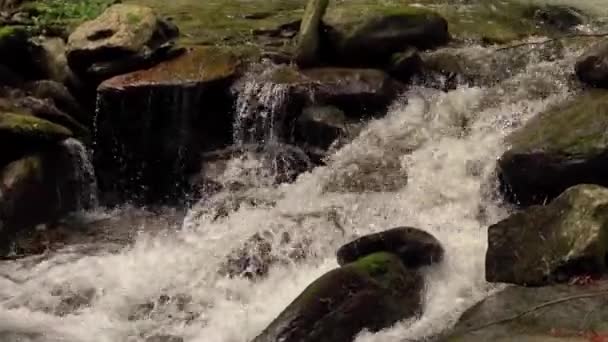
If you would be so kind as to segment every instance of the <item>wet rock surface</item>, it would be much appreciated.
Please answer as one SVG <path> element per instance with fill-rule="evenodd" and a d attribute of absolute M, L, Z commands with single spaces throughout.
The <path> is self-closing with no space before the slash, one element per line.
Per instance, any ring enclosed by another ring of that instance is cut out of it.
<path fill-rule="evenodd" d="M 608 40 L 604 40 L 591 47 L 584 55 L 580 57 L 575 66 L 578 78 L 583 82 L 596 87 L 608 88 Z"/>
<path fill-rule="evenodd" d="M 529 121 L 525 126 L 506 139 L 513 146 L 498 161 L 498 171 L 503 190 L 509 200 L 523 206 L 534 204 L 541 204 L 554 198 L 568 188 L 577 184 L 591 184 L 608 185 L 608 181 L 604 175 L 607 148 L 604 128 L 608 123 L 608 92 L 600 90 L 579 95 L 560 106 L 548 110 Z"/>
<path fill-rule="evenodd" d="M 378 252 L 387 252 L 397 255 L 405 266 L 409 268 L 415 268 L 423 266 L 428 266 L 442 261 L 444 253 L 443 248 L 438 240 L 430 234 L 424 231 L 410 227 L 399 227 L 378 233 L 361 237 L 341 247 L 337 252 L 337 258 L 340 265 L 348 264 L 368 255 Z"/>
<path fill-rule="evenodd" d="M 534 288 L 516 287 L 509 287 L 491 296 L 467 311 L 456 325 L 453 332 L 437 340 L 446 342 L 469 341 L 474 342 L 491 341 L 514 342 L 542 342 L 549 341 L 562 342 L 603 340 L 608 332 L 608 327 L 605 322 L 608 284 L 604 279 L 589 285 L 582 286 L 570 285 L 557 285 Z"/>
<path fill-rule="evenodd" d="M 556 282 L 566 282 L 575 276 L 588 275 L 598 275 L 604 272 L 608 246 L 605 236 L 605 230 L 608 214 L 605 209 L 608 202 L 608 189 L 594 185 L 581 185 L 569 189 L 548 205 L 530 207 L 488 228 L 488 249 L 486 255 L 486 279 L 491 282 L 499 282 L 533 286 L 547 285 Z"/>
<path fill-rule="evenodd" d="M 405 267 L 397 256 L 387 253 L 376 253 L 325 274 L 314 282 L 297 298 L 257 337 L 252 341 L 257 342 L 273 342 L 289 340 L 324 342 L 349 342 L 363 329 L 377 331 L 391 325 L 400 320 L 415 316 L 421 313 L 423 280 L 420 274 Z"/>
<path fill-rule="evenodd" d="M 234 101 L 229 91 L 230 84 L 238 71 L 239 61 L 231 54 L 216 48 L 197 48 L 186 51 L 183 55 L 149 69 L 115 77 L 102 83 L 98 89 L 99 103 L 97 120 L 99 149 L 96 155 L 96 162 L 100 171 L 100 186 L 110 191 L 137 196 L 156 198 L 162 194 L 170 196 L 181 193 L 185 175 L 199 163 L 199 150 L 210 150 L 231 140 L 232 118 L 230 112 Z M 129 167 L 119 172 L 124 164 Z"/>

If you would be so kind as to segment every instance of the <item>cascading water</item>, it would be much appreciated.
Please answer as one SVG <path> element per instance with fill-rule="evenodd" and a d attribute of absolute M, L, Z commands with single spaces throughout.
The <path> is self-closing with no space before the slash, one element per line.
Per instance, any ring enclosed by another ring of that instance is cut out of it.
<path fill-rule="evenodd" d="M 484 257 L 486 245 L 486 227 L 506 215 L 508 211 L 494 197 L 492 177 L 496 159 L 505 149 L 503 137 L 544 109 L 566 99 L 573 91 L 569 84 L 575 57 L 581 51 L 566 51 L 564 56 L 552 61 L 540 61 L 530 52 L 527 68 L 489 88 L 461 86 L 447 93 L 416 86 L 404 94 L 408 104 L 396 103 L 385 118 L 371 122 L 355 140 L 335 153 L 327 164 L 299 177 L 295 183 L 287 185 L 261 183 L 235 195 L 227 190 L 191 208 L 180 231 L 140 235 L 134 244 L 117 253 L 113 251 L 91 254 L 66 249 L 43 257 L 33 257 L 0 264 L 0 340 L 35 342 L 137 342 L 154 335 L 176 335 L 189 342 L 243 342 L 251 340 L 312 281 L 325 272 L 337 266 L 334 253 L 339 246 L 353 237 L 401 225 L 411 225 L 429 231 L 441 241 L 446 251 L 445 263 L 428 271 L 424 315 L 418 321 L 401 323 L 377 334 L 362 332 L 358 342 L 395 342 L 420 338 L 438 333 L 456 321 L 462 312 L 495 289 L 484 281 Z M 260 278 L 227 277 L 223 271 L 232 254 L 250 241 L 265 240 L 270 266 Z M 364 177 L 363 188 L 356 192 L 343 188 L 335 179 Z M 390 188 L 378 187 L 374 182 L 400 175 Z M 223 175 L 228 178 L 242 177 L 236 170 L 239 161 Z M 469 53 L 492 52 L 491 48 L 469 47 L 462 50 Z M 371 171 L 376 177 L 366 178 Z"/>
<path fill-rule="evenodd" d="M 76 190 L 79 194 L 77 199 L 77 209 L 82 210 L 87 210 L 96 208 L 99 204 L 97 194 L 98 188 L 94 168 L 90 159 L 89 154 L 85 146 L 77 139 L 70 138 L 61 143 L 66 149 L 69 155 L 70 160 L 73 167 L 72 181 L 76 186 Z"/>

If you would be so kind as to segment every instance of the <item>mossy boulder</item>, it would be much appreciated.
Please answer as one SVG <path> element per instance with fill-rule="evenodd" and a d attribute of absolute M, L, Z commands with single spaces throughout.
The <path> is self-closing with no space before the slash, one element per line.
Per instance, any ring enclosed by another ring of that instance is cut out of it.
<path fill-rule="evenodd" d="M 436 340 L 443 342 L 484 342 L 489 341 L 512 342 L 570 342 L 601 341 L 608 333 L 608 325 L 605 318 L 608 314 L 608 296 L 600 293 L 608 290 L 608 282 L 600 281 L 591 286 L 557 285 L 531 288 L 512 286 L 487 298 L 467 311 L 452 330 Z M 599 293 L 595 296 L 589 295 L 591 293 Z M 550 301 L 554 304 L 547 305 Z"/>
<path fill-rule="evenodd" d="M 13 146 L 21 144 L 40 143 L 55 143 L 66 139 L 72 136 L 72 132 L 68 129 L 64 127 L 43 119 L 28 115 L 1 112 L 0 115 L 0 141 L 2 141 L 2 146 Z"/>
<path fill-rule="evenodd" d="M 549 204 L 545 206 L 533 206 L 515 214 L 488 228 L 488 248 L 486 256 L 486 279 L 491 282 L 511 283 L 528 286 L 535 286 L 568 281 L 573 276 L 600 274 L 604 271 L 608 247 L 608 189 L 595 185 L 580 185 L 569 189 Z"/>
<path fill-rule="evenodd" d="M 4 25 L 0 24 L 0 65 L 6 66 L 13 72 L 27 80 L 39 79 L 45 77 L 45 71 L 39 60 L 42 49 L 31 39 L 31 34 L 25 26 L 13 25 Z"/>
<path fill-rule="evenodd" d="M 338 33 L 335 39 L 335 61 L 336 65 L 360 66 L 368 67 L 372 66 L 384 66 L 390 64 L 392 56 L 409 48 L 428 49 L 443 45 L 448 42 L 450 38 L 447 21 L 436 13 L 424 11 L 419 12 L 378 16 L 372 17 L 349 29 Z"/>
<path fill-rule="evenodd" d="M 432 235 L 424 231 L 410 227 L 399 227 L 381 232 L 364 236 L 357 239 L 343 246 L 338 250 L 337 254 L 338 264 L 343 265 L 348 264 L 368 255 L 380 252 L 388 252 L 397 255 L 400 259 L 408 268 L 415 268 L 423 266 L 428 266 L 442 261 L 444 252 L 440 242 Z"/>
<path fill-rule="evenodd" d="M 596 184 L 608 186 L 608 178 L 605 171 L 608 166 L 608 138 L 605 132 L 608 125 L 608 91 L 596 90 L 578 95 L 562 104 L 549 109 L 529 121 L 524 127 L 507 137 L 507 143 L 512 146 L 498 161 L 498 173 L 502 189 L 508 200 L 523 206 L 544 203 L 556 197 L 566 189 L 577 184 Z"/>
<path fill-rule="evenodd" d="M 181 55 L 150 68 L 114 77 L 103 82 L 98 88 L 99 107 L 96 123 L 99 132 L 95 159 L 99 169 L 100 185 L 108 190 L 131 196 L 183 195 L 185 178 L 185 172 L 196 172 L 200 164 L 200 150 L 211 150 L 229 143 L 232 137 L 232 115 L 234 100 L 230 88 L 239 71 L 239 58 L 220 48 L 202 47 L 189 49 Z"/>
<path fill-rule="evenodd" d="M 321 37 L 321 28 L 322 20 L 330 0 L 309 0 L 301 24 L 300 31 L 297 38 L 297 43 L 295 53 L 296 62 L 301 66 L 312 66 L 320 63 Z"/>
<path fill-rule="evenodd" d="M 88 21 L 79 26 L 69 37 L 68 42 L 67 58 L 70 66 L 77 74 L 99 79 L 105 79 L 115 75 L 139 69 L 161 59 L 168 52 L 166 46 L 177 34 L 177 29 L 157 16 L 152 9 L 143 6 L 122 4 L 118 4 L 110 7 L 94 20 Z"/>
<path fill-rule="evenodd" d="M 578 60 L 575 67 L 578 78 L 583 82 L 593 86 L 604 88 L 608 88 L 608 38 L 598 43 L 592 47 L 582 56 Z"/>
<path fill-rule="evenodd" d="M 271 342 L 286 341 L 315 342 L 351 342 L 361 330 L 377 331 L 386 328 L 401 320 L 419 315 L 422 309 L 422 294 L 424 283 L 422 276 L 418 272 L 407 269 L 396 255 L 388 253 L 376 253 L 329 272 L 319 278 L 303 291 L 253 342 Z"/>

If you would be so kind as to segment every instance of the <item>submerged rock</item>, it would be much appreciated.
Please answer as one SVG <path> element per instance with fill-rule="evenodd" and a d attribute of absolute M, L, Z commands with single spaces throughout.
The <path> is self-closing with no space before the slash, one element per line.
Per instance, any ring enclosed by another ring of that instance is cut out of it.
<path fill-rule="evenodd" d="M 513 215 L 489 228 L 488 233 L 488 248 L 486 256 L 486 279 L 491 282 L 500 282 L 531 286 L 544 285 L 556 282 L 568 281 L 572 276 L 598 274 L 604 271 L 608 249 L 605 230 L 608 223 L 608 189 L 594 185 L 581 185 L 569 189 L 547 206 L 534 206 Z"/>
<path fill-rule="evenodd" d="M 253 342 L 271 342 L 288 341 L 311 342 L 351 342 L 358 333 L 364 329 L 374 332 L 390 326 L 398 321 L 419 315 L 422 309 L 422 294 L 424 283 L 422 276 L 418 272 L 407 269 L 396 255 L 388 253 L 376 253 L 327 273 L 308 286 Z"/>
<path fill-rule="evenodd" d="M 384 66 L 389 64 L 393 55 L 405 51 L 409 48 L 427 49 L 443 45 L 449 41 L 448 23 L 444 18 L 432 12 L 421 10 L 406 14 L 399 14 L 374 17 L 366 20 L 349 31 L 341 32 L 342 37 L 337 44 L 336 53 L 336 63 L 340 65 L 361 66 Z"/>
<path fill-rule="evenodd" d="M 163 59 L 164 50 L 163 46 L 177 36 L 177 29 L 167 22 L 162 20 L 149 7 L 127 4 L 118 4 L 110 7 L 97 18 L 82 24 L 71 34 L 68 40 L 67 58 L 71 68 L 80 75 L 86 75 L 98 79 L 105 79 L 115 75 L 139 69 L 157 61 Z"/>
<path fill-rule="evenodd" d="M 608 166 L 608 140 L 604 130 L 608 125 L 608 91 L 596 90 L 578 96 L 562 105 L 552 108 L 530 120 L 525 126 L 507 138 L 507 142 L 511 144 L 511 148 L 498 161 L 498 171 L 502 189 L 509 200 L 520 205 L 542 204 L 556 197 L 569 187 L 579 184 L 596 184 L 608 186 L 608 178 L 604 172 Z"/>
<path fill-rule="evenodd" d="M 485 342 L 490 341 L 513 342 L 548 342 L 601 341 L 608 333 L 605 318 L 608 314 L 607 297 L 602 292 L 608 290 L 608 283 L 603 280 L 591 286 L 559 285 L 531 288 L 512 286 L 491 296 L 467 311 L 449 334 L 436 340 L 444 342 Z"/>
<path fill-rule="evenodd" d="M 583 82 L 597 87 L 608 88 L 608 38 L 595 45 L 591 48 L 582 56 L 578 60 L 575 67 L 578 78 Z"/>
<path fill-rule="evenodd" d="M 566 32 L 571 30 L 577 26 L 584 24 L 587 20 L 585 15 L 574 7 L 559 5 L 543 5 L 541 6 L 533 6 L 527 10 L 528 14 L 540 25 L 544 26 L 550 29 L 557 29 L 555 30 Z"/>
<path fill-rule="evenodd" d="M 397 255 L 404 264 L 409 268 L 414 268 L 431 265 L 442 261 L 444 253 L 443 248 L 438 240 L 432 235 L 424 231 L 415 228 L 407 227 L 400 227 L 381 232 L 361 237 L 343 246 L 338 250 L 337 254 L 338 264 L 343 265 L 348 264 L 368 255 L 380 252 L 388 252 Z"/>
<path fill-rule="evenodd" d="M 297 40 L 297 44 L 295 54 L 295 59 L 299 66 L 311 66 L 319 64 L 320 60 L 321 39 L 320 34 L 322 19 L 329 4 L 329 0 L 309 0 L 302 20 L 299 34 Z"/>
<path fill-rule="evenodd" d="M 100 185 L 107 190 L 115 191 L 124 195 L 150 197 L 181 195 L 185 174 L 198 169 L 201 150 L 210 150 L 231 141 L 233 99 L 229 89 L 234 77 L 238 73 L 239 60 L 233 55 L 217 48 L 193 48 L 176 58 L 151 68 L 115 77 L 105 81 L 98 88 L 98 112 L 96 124 L 99 133 L 95 160 L 100 171 Z"/>
<path fill-rule="evenodd" d="M 297 141 L 309 145 L 316 146 L 323 149 L 327 149 L 335 141 L 340 138 L 348 136 L 348 122 L 343 111 L 335 107 L 329 106 L 311 106 L 304 109 L 296 122 L 296 128 L 295 133 Z"/>

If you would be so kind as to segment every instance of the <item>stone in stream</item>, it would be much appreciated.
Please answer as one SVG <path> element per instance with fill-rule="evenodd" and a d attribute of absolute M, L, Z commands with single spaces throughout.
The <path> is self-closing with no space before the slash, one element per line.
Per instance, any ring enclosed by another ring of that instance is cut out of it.
<path fill-rule="evenodd" d="M 299 66 L 307 67 L 311 66 L 318 65 L 320 61 L 321 39 L 320 31 L 321 29 L 322 19 L 329 4 L 329 0 L 309 0 L 301 24 L 300 31 L 297 38 L 297 44 L 295 52 L 295 60 Z"/>
<path fill-rule="evenodd" d="M 424 231 L 410 227 L 399 227 L 385 231 L 361 237 L 341 247 L 337 253 L 337 257 L 339 265 L 344 265 L 355 261 L 368 255 L 380 252 L 388 252 L 397 255 L 404 264 L 409 268 L 414 268 L 431 265 L 442 261 L 444 253 L 443 248 L 438 240 L 432 235 Z"/>
<path fill-rule="evenodd" d="M 56 81 L 50 80 L 40 80 L 27 83 L 22 87 L 26 92 L 36 98 L 44 100 L 50 100 L 57 109 L 65 113 L 80 122 L 81 124 L 90 125 L 91 121 L 91 116 L 87 113 L 65 85 Z"/>
<path fill-rule="evenodd" d="M 75 179 L 76 168 L 68 150 L 62 145 L 47 144 L 36 148 L 37 152 L 25 155 L 20 158 L 0 167 L 0 254 L 4 254 L 9 244 L 16 233 L 34 228 L 37 224 L 51 222 L 73 210 L 79 209 L 80 188 Z M 65 130 L 58 130 L 58 137 L 64 136 Z M 2 114 L 0 114 L 0 128 L 2 125 Z M 51 138 L 52 134 L 47 133 L 47 137 Z"/>
<path fill-rule="evenodd" d="M 531 288 L 512 286 L 494 294 L 465 312 L 453 329 L 434 340 L 444 342 L 485 342 L 489 341 L 512 342 L 570 342 L 603 341 L 608 334 L 608 326 L 605 319 L 608 315 L 608 296 L 603 292 L 608 291 L 608 284 L 604 279 L 589 286 L 557 285 Z M 552 301 L 553 305 L 546 305 Z"/>
<path fill-rule="evenodd" d="M 182 55 L 151 68 L 115 77 L 105 81 L 98 88 L 98 112 L 96 123 L 98 131 L 95 158 L 101 187 L 125 196 L 137 198 L 182 195 L 185 174 L 199 169 L 200 150 L 211 150 L 229 143 L 232 136 L 232 109 L 235 103 L 229 89 L 239 70 L 239 60 L 233 55 L 219 48 L 202 47 L 190 49 Z"/>
<path fill-rule="evenodd" d="M 411 270 L 404 266 L 398 256 L 388 253 L 382 252 L 369 255 L 354 262 L 333 270 L 320 277 L 304 290 L 253 342 L 272 342 L 287 341 L 310 342 L 350 342 L 364 329 L 374 332 L 389 327 L 399 321 L 420 315 L 422 310 L 422 296 L 424 285 L 423 277 L 419 272 Z"/>
<path fill-rule="evenodd" d="M 498 164 L 498 173 L 502 190 L 508 200 L 522 206 L 545 203 L 556 197 L 569 187 L 579 184 L 596 184 L 608 186 L 608 177 L 605 171 L 608 166 L 608 139 L 605 132 L 608 125 L 608 91 L 596 89 L 586 92 L 540 114 L 528 121 L 524 127 L 516 131 L 505 139 L 512 147 L 500 157 Z"/>
<path fill-rule="evenodd" d="M 397 96 L 403 88 L 401 83 L 393 79 L 384 71 L 376 69 L 357 69 L 328 67 L 324 68 L 313 68 L 300 71 L 290 67 L 282 67 L 274 70 L 264 77 L 262 81 L 286 86 L 288 90 L 287 100 L 296 104 L 288 107 L 295 109 L 311 105 L 320 106 L 334 106 L 345 112 L 346 116 L 352 118 L 359 118 L 372 116 L 376 114 L 385 113 L 388 106 Z"/>
<path fill-rule="evenodd" d="M 608 38 L 592 46 L 583 56 L 581 56 L 578 60 L 575 67 L 578 78 L 583 82 L 596 87 L 608 88 Z"/>
<path fill-rule="evenodd" d="M 488 228 L 488 248 L 486 256 L 486 279 L 491 282 L 509 283 L 530 286 L 537 286 L 567 281 L 575 276 L 600 274 L 606 269 L 605 265 L 608 248 L 607 234 L 608 220 L 608 189 L 595 185 L 580 185 L 569 189 L 552 202 L 546 206 L 533 206 L 515 214 Z"/>
<path fill-rule="evenodd" d="M 412 10 L 411 13 L 379 16 L 368 19 L 351 29 L 339 31 L 337 40 L 334 44 L 335 65 L 343 65 L 365 67 L 381 67 L 390 63 L 392 55 L 405 51 L 409 48 L 427 49 L 437 47 L 446 44 L 450 39 L 447 21 L 436 13 L 424 10 Z"/>
<path fill-rule="evenodd" d="M 168 52 L 165 48 L 170 41 L 178 35 L 178 29 L 168 22 L 161 19 L 148 7 L 128 4 L 117 4 L 108 8 L 97 18 L 82 24 L 69 36 L 68 43 L 67 58 L 70 66 L 77 74 L 89 77 L 95 80 L 102 80 L 117 75 L 149 66 L 165 58 Z"/>
<path fill-rule="evenodd" d="M 328 149 L 332 143 L 338 139 L 348 135 L 348 122 L 343 111 L 333 106 L 312 106 L 304 108 L 301 115 L 297 119 L 296 124 L 295 137 L 298 142 L 318 147 L 322 149 Z"/>

